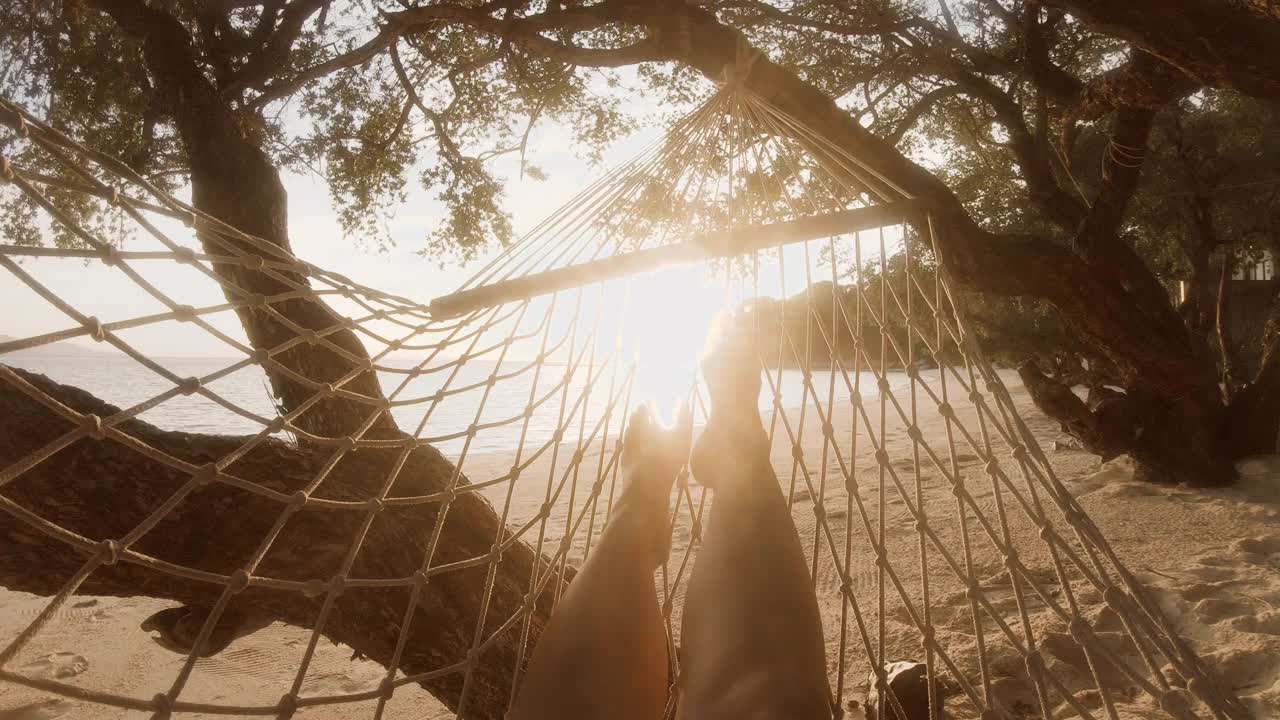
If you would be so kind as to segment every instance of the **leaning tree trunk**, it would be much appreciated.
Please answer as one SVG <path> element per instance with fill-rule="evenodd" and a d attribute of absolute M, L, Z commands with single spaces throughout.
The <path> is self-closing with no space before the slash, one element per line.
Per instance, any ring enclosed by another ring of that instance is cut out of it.
<path fill-rule="evenodd" d="M 141 0 L 94 0 L 125 32 L 141 41 L 147 66 L 155 81 L 155 103 L 173 118 L 187 156 L 194 207 L 245 233 L 289 250 L 286 191 L 270 158 L 253 140 L 250 120 L 237 114 L 201 72 L 187 31 L 169 13 L 149 7 Z M 355 371 L 360 371 L 341 388 L 377 401 L 384 397 L 375 374 L 322 343 L 304 344 L 274 355 L 264 369 L 283 410 L 289 413 L 316 394 L 317 388 L 293 380 L 285 369 L 320 384 L 334 382 Z M 317 297 L 303 297 L 274 303 L 271 307 L 283 320 L 264 307 L 240 307 L 236 309 L 251 345 L 258 350 L 273 351 L 299 334 L 284 321 L 317 332 L 329 331 L 343 319 Z M 339 397 L 326 397 L 301 414 L 292 424 L 307 432 L 328 437 L 342 437 L 355 431 L 377 412 L 374 428 L 393 431 L 395 424 L 389 413 L 377 411 L 377 406 Z M 283 281 L 307 287 L 308 278 L 296 273 L 281 273 L 281 280 L 267 272 L 238 265 L 214 264 L 228 301 L 244 301 L 246 293 L 270 296 L 296 289 Z M 208 253 L 226 255 L 253 250 L 224 237 L 202 229 L 197 235 Z M 325 334 L 324 338 L 361 361 L 369 354 L 354 332 L 345 328 Z"/>
<path fill-rule="evenodd" d="M 368 512 L 364 510 L 287 510 L 283 503 L 218 482 L 192 489 L 132 550 L 186 568 L 228 575 L 241 568 L 282 513 L 290 518 L 254 575 L 295 581 L 327 581 L 337 573 Z M 115 440 L 84 437 L 6 484 L 3 495 L 43 519 L 93 542 L 120 538 L 188 484 L 190 477 Z M 488 562 L 429 576 L 416 603 L 399 669 L 410 676 L 467 660 L 485 595 Z M 92 544 L 76 552 L 65 542 L 10 513 L 0 513 L 0 587 L 52 596 L 96 551 Z M 421 569 L 427 541 L 438 519 L 439 503 L 386 507 L 376 513 L 349 576 L 356 578 L 408 579 Z M 345 589 L 322 628 L 323 635 L 389 666 L 409 603 L 409 587 Z M 195 608 L 213 606 L 225 586 L 150 569 L 124 556 L 118 562 L 97 568 L 80 587 L 80 593 L 123 597 L 144 596 L 171 599 Z M 9 466 L 75 428 L 72 422 L 8 383 L 0 383 L 0 466 Z M 290 494 L 306 485 L 329 459 L 329 452 L 268 438 L 235 463 L 227 473 L 270 490 Z M 476 493 L 462 493 L 450 504 L 432 566 L 489 557 L 501 525 L 491 506 Z M 516 623 L 481 653 L 472 672 L 466 718 L 498 719 L 504 714 L 518 655 L 520 624 Z M 127 420 L 114 428 L 159 451 L 198 466 L 217 461 L 243 445 L 248 438 L 163 431 L 139 420 Z M 271 619 L 314 628 L 324 596 L 252 585 L 236 596 L 228 616 L 238 620 Z M 398 450 L 365 449 L 345 455 L 315 497 L 360 502 L 374 495 L 397 460 Z M 535 553 L 526 545 L 516 542 L 501 555 L 484 626 L 486 638 L 522 609 Z M 425 495 L 445 490 L 455 468 L 432 447 L 420 447 L 410 454 L 389 497 Z M 120 411 L 78 389 L 53 382 L 37 374 L 14 370 L 25 383 L 74 411 L 106 417 Z M 460 671 L 421 683 L 451 708 L 457 708 L 464 675 Z M 533 633 L 541 634 L 556 586 L 549 582 L 531 614 Z"/>
<path fill-rule="evenodd" d="M 287 196 L 274 165 L 200 70 L 188 33 L 171 15 L 140 0 L 92 0 L 140 44 L 154 83 L 154 105 L 174 120 L 188 157 L 194 207 L 242 231 L 288 250 Z M 120 538 L 186 481 L 179 473 L 110 440 L 82 440 L 26 472 L 5 488 L 5 495 L 50 521 L 94 540 Z M 366 368 L 367 351 L 354 332 L 345 328 L 324 336 L 356 360 L 316 342 L 273 354 L 264 368 L 284 412 L 296 410 L 317 391 L 289 377 L 289 371 L 323 385 L 355 373 L 343 388 L 375 401 L 370 404 L 328 396 L 295 418 L 292 425 L 310 434 L 344 437 L 367 425 L 366 439 L 403 436 L 379 402 L 384 398 L 375 374 Z M 148 533 L 137 549 L 183 565 L 227 574 L 243 565 L 281 511 L 280 504 L 215 484 L 186 496 L 175 514 Z M 464 659 L 479 615 L 487 567 L 482 565 L 435 578 L 426 586 L 400 669 L 407 673 L 438 668 Z M 291 515 L 259 573 L 303 580 L 329 577 L 338 570 L 341 550 L 351 543 L 361 513 L 301 512 Z M 357 561 L 355 574 L 367 577 L 408 577 L 421 567 L 439 506 L 428 505 L 379 513 Z M 324 633 L 379 662 L 388 663 L 408 597 L 405 590 L 345 592 Z M 0 563 L 0 586 L 44 594 L 55 592 L 84 558 L 6 515 L 0 518 L 0 536 L 21 552 L 7 553 Z M 81 592 L 171 598 L 205 614 L 218 598 L 219 586 L 179 580 L 126 562 L 94 573 Z M 318 332 L 331 330 L 342 318 L 317 297 L 273 303 L 275 315 L 262 306 L 237 309 L 252 348 L 269 353 L 298 334 L 289 324 Z M 67 423 L 7 384 L 0 384 L 0 462 L 7 466 L 69 429 Z M 271 440 L 235 462 L 227 471 L 284 493 L 303 488 L 333 451 L 306 446 L 292 448 Z M 452 504 L 433 564 L 484 556 L 506 530 L 481 496 L 465 492 Z M 376 496 L 398 453 L 367 450 L 346 454 L 314 495 L 363 501 Z M 214 632 L 227 633 L 250 617 L 270 617 L 305 626 L 315 622 L 317 604 L 298 595 L 253 588 L 234 597 Z M 506 638 L 486 654 L 477 674 L 469 717 L 501 718 L 515 670 L 514 640 Z M 140 422 L 125 422 L 119 429 L 162 451 L 198 464 L 218 460 L 242 444 L 243 438 L 167 433 Z M 535 551 L 517 542 L 499 563 L 489 618 L 505 619 L 521 609 Z M 418 448 L 400 472 L 391 496 L 420 495 L 446 490 L 455 468 L 433 448 Z M 274 278 L 268 272 L 220 264 L 214 266 L 229 301 L 245 300 L 245 294 L 270 295 L 309 284 L 301 273 Z M 117 411 L 81 391 L 28 378 L 76 410 L 105 416 Z M 423 683 L 450 707 L 458 702 L 462 678 L 455 673 Z M 532 609 L 531 637 L 535 642 L 551 609 L 544 597 Z M 198 237 L 210 254 L 227 254 L 229 239 L 202 231 Z"/>

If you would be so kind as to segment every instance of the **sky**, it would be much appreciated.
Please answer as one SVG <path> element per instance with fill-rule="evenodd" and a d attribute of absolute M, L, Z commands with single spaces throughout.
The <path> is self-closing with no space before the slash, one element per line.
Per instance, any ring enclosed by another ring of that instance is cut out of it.
<path fill-rule="evenodd" d="M 304 260 L 341 273 L 362 284 L 423 302 L 453 290 L 500 251 L 493 247 L 471 262 L 425 257 L 417 253 L 427 236 L 445 216 L 431 192 L 411 183 L 409 197 L 388 225 L 396 245 L 385 252 L 343 235 L 322 177 L 289 173 L 282 178 L 288 193 L 290 238 L 295 254 Z M 563 130 L 548 126 L 531 138 L 530 157 L 549 172 L 547 181 L 521 178 L 509 162 L 495 164 L 499 174 L 507 178 L 506 209 L 511 213 L 518 232 L 528 228 L 576 192 L 600 170 L 577 158 L 562 140 Z M 21 267 L 81 311 L 105 321 L 135 317 L 160 310 L 160 305 L 135 288 L 118 272 L 94 262 L 56 258 L 27 258 Z M 74 324 L 67 316 L 9 277 L 0 284 L 0 304 L 21 310 L 0 315 L 0 334 L 23 338 L 64 329 Z M 168 262 L 135 262 L 142 274 L 180 302 L 196 306 L 220 302 L 223 296 L 215 285 L 197 273 Z M 146 352 L 161 355 L 216 355 L 231 352 L 226 345 L 200 332 L 176 338 L 169 327 L 131 332 L 131 341 Z M 620 142 L 609 154 L 608 162 L 620 162 L 661 132 L 659 128 L 647 128 Z M 161 221 L 157 225 L 177 243 L 198 248 L 190 232 L 173 222 Z M 139 233 L 123 249 L 148 250 L 161 247 L 156 241 Z M 178 196 L 187 201 L 186 191 L 179 191 Z"/>
<path fill-rule="evenodd" d="M 303 260 L 345 275 L 356 282 L 423 303 L 452 291 L 501 251 L 494 247 L 470 262 L 419 256 L 424 238 L 445 218 L 431 192 L 411 183 L 409 197 L 388 225 L 395 244 L 384 252 L 342 234 L 323 179 L 312 175 L 287 174 L 282 178 L 288 191 L 290 235 L 294 253 Z M 600 315 L 599 337 L 617 339 L 616 350 L 638 362 L 638 384 L 648 387 L 672 386 L 675 378 L 689 378 L 713 317 L 719 310 L 742 299 L 746 291 L 740 282 L 726 282 L 725 276 L 702 263 L 641 274 L 586 293 L 585 316 Z M 506 209 L 511 213 L 517 234 L 529 229 L 612 166 L 625 161 L 660 137 L 665 128 L 654 120 L 610 148 L 597 167 L 574 154 L 568 129 L 544 122 L 530 137 L 528 159 L 546 171 L 546 180 L 521 177 L 516 157 L 501 158 L 491 167 L 506 180 Z M 107 322 L 136 318 L 167 310 L 116 269 L 105 267 L 99 262 L 60 258 L 27 258 L 21 268 L 78 311 Z M 24 338 L 75 328 L 77 323 L 9 275 L 0 280 L 0 305 L 10 310 L 0 314 L 0 334 Z M 165 321 L 117 333 L 133 347 L 152 357 L 233 356 L 234 349 L 193 325 Z M 224 302 L 219 286 L 207 277 L 174 261 L 136 261 L 131 264 L 150 282 L 179 303 L 200 307 Z M 803 244 L 785 249 L 785 272 L 766 260 L 759 289 L 762 295 L 791 295 L 806 287 L 806 267 L 815 279 L 830 279 L 830 268 L 814 259 L 824 255 L 824 248 L 814 248 L 807 264 Z M 179 244 L 199 248 L 191 232 L 175 222 L 163 221 L 158 226 Z M 207 317 L 210 323 L 233 337 L 244 338 L 235 315 L 229 312 Z M 123 249 L 138 250 L 159 249 L 162 245 L 140 233 Z M 557 329 L 565 327 L 574 313 L 565 307 L 556 312 L 553 321 Z M 513 356 L 536 354 L 533 343 L 514 349 Z M 67 341 L 79 348 L 93 345 L 86 338 Z"/>

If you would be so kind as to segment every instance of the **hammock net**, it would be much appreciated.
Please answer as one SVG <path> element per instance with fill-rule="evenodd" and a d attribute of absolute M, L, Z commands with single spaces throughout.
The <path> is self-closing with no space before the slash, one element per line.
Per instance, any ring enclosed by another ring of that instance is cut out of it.
<path fill-rule="evenodd" d="M 0 110 L 9 157 L 41 158 L 40 170 L 5 158 L 3 193 L 23 196 L 52 244 L 0 244 L 6 313 L 39 306 L 58 322 L 0 343 L 0 389 L 8 416 L 0 446 L 0 531 L 11 549 L 4 581 L 32 610 L 0 626 L 0 693 L 60 698 L 94 717 L 252 715 L 287 718 L 342 704 L 344 717 L 502 717 L 553 604 L 598 539 L 616 496 L 621 436 L 630 406 L 651 396 L 687 398 L 700 424 L 707 413 L 692 348 L 680 344 L 669 327 L 707 324 L 701 306 L 752 309 L 765 369 L 761 403 L 778 475 L 806 552 L 825 627 L 833 709 L 853 715 L 880 667 L 905 658 L 926 661 L 935 717 L 1247 717 L 1238 700 L 1198 659 L 1055 474 L 998 371 L 984 359 L 938 250 L 927 209 L 823 137 L 731 82 L 630 161 L 602 176 L 449 295 L 425 302 L 377 291 L 230 227 L 159 190 L 109 155 L 81 146 L 5 100 Z M 169 608 L 169 650 L 155 648 L 158 665 L 125 683 L 54 667 L 56 640 L 74 633 L 142 634 L 135 623 L 86 624 L 101 596 L 136 597 L 132 621 Z M 712 496 L 683 472 L 671 497 L 673 552 L 657 576 L 676 675 L 682 596 Z M 159 338 L 194 338 L 221 348 L 219 361 L 144 353 Z M 91 364 L 116 382 L 90 382 L 56 349 L 92 346 Z M 275 639 L 267 648 L 225 635 L 255 622 Z M 83 272 L 118 283 L 118 295 L 78 287 Z"/>

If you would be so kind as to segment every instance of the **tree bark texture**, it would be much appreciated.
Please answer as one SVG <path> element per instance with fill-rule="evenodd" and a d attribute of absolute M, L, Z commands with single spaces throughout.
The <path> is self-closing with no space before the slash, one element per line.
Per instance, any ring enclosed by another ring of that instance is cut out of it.
<path fill-rule="evenodd" d="M 235 111 L 203 73 L 189 33 L 173 16 L 141 0 L 92 0 L 139 44 L 154 86 L 154 107 L 173 120 L 187 153 L 194 207 L 241 231 L 289 251 L 286 193 L 277 171 L 246 118 Z M 252 348 L 268 352 L 308 331 L 317 331 L 346 354 L 318 342 L 275 353 L 264 367 L 284 413 L 292 411 L 314 396 L 318 386 L 355 374 L 343 387 L 375 402 L 325 397 L 292 421 L 300 431 L 326 437 L 350 436 L 375 416 L 365 439 L 402 437 L 391 416 L 377 404 L 384 397 L 360 339 L 349 328 L 329 332 L 344 319 L 316 297 L 236 309 Z M 85 438 L 22 475 L 2 490 L 6 497 L 46 520 L 93 540 L 120 538 L 189 479 L 185 475 L 112 441 Z M 241 568 L 284 510 L 280 502 L 215 483 L 188 494 L 171 515 L 143 537 L 136 549 L 173 564 L 227 574 Z M 399 669 L 409 675 L 465 660 L 480 612 L 489 563 L 481 563 L 434 577 L 424 586 Z M 303 510 L 290 514 L 283 531 L 257 571 L 259 575 L 296 580 L 327 580 L 335 573 L 364 518 L 363 512 Z M 356 577 L 405 578 L 420 570 L 440 505 L 386 508 L 376 515 L 351 574 Z M 350 589 L 341 595 L 323 629 L 325 635 L 382 664 L 390 664 L 410 591 L 401 589 Z M 54 594 L 87 558 L 9 515 L 0 516 L 0 535 L 14 551 L 0 558 L 0 586 L 40 594 Z M 223 588 L 122 562 L 94 571 L 81 593 L 168 598 L 203 617 L 217 601 Z M 331 457 L 332 449 L 269 440 L 238 460 L 229 471 L 254 483 L 288 493 L 301 489 Z M 70 429 L 69 423 L 5 383 L 0 389 L 0 464 L 9 465 Z M 487 556 L 503 529 L 486 500 L 465 492 L 451 504 L 432 562 L 434 566 Z M 259 617 L 304 626 L 314 625 L 323 596 L 308 598 L 297 593 L 252 586 L 234 597 L 217 626 L 218 632 Z M 518 626 L 487 651 L 473 672 L 468 717 L 500 718 L 509 697 L 519 643 Z M 363 501 L 376 496 L 400 451 L 346 452 L 315 496 Z M 247 438 L 171 433 L 131 420 L 118 428 L 154 448 L 195 464 L 217 461 L 244 443 Z M 492 630 L 522 608 L 535 552 L 519 541 L 506 550 L 496 572 L 485 630 Z M 214 264 L 229 301 L 271 295 L 309 286 L 303 274 Z M 417 448 L 408 457 L 390 496 L 420 495 L 445 491 L 456 469 L 433 448 Z M 117 411 L 82 391 L 28 375 L 44 391 L 77 410 L 105 416 Z M 422 684 L 452 708 L 459 700 L 464 674 L 454 672 Z M 200 228 L 198 238 L 212 255 L 254 251 L 241 242 Z M 550 593 L 533 604 L 530 639 L 536 640 L 550 611 Z"/>
<path fill-rule="evenodd" d="M 201 71 L 188 32 L 170 15 L 139 0 L 93 0 L 94 4 L 112 17 L 125 33 L 140 41 L 149 72 L 155 80 L 155 102 L 174 120 L 188 157 L 193 206 L 241 231 L 289 251 L 287 194 L 275 167 L 255 137 L 250 116 L 237 114 Z M 318 384 L 334 382 L 359 369 L 358 374 L 341 387 L 375 401 L 384 397 L 375 374 L 361 366 L 368 353 L 354 331 L 345 328 L 325 335 L 325 339 L 355 357 L 355 361 L 322 343 L 299 345 L 271 357 L 283 367 Z M 319 298 L 295 298 L 272 304 L 280 318 L 260 307 L 239 307 L 237 311 L 252 348 L 270 350 L 300 335 L 289 323 L 320 333 L 344 320 Z M 301 414 L 292 424 L 304 431 L 329 438 L 350 435 L 377 411 L 375 405 L 339 397 L 326 397 Z M 258 271 L 239 265 L 215 264 L 214 269 L 225 281 L 222 289 L 229 301 L 245 300 L 245 294 L 273 295 L 309 285 L 307 277 L 294 273 Z M 294 410 L 317 393 L 316 387 L 297 381 L 271 363 L 263 366 L 285 413 Z M 220 255 L 251 250 L 237 242 L 204 230 L 198 236 L 208 253 Z M 380 412 L 374 427 L 395 428 L 390 413 Z"/>
<path fill-rule="evenodd" d="M 364 510 L 286 509 L 288 505 L 217 481 L 194 489 L 131 549 L 187 568 L 229 575 L 242 567 L 283 513 L 288 517 L 283 529 L 254 576 L 327 583 L 338 571 L 368 513 Z M 56 525 L 92 541 L 121 538 L 190 480 L 189 476 L 111 439 L 82 438 L 1 488 L 2 496 Z M 438 669 L 467 659 L 485 593 L 488 563 L 431 575 L 421 589 L 399 669 L 409 675 Z M 355 578 L 409 579 L 422 568 L 428 542 L 439 519 L 439 503 L 386 507 L 376 514 L 349 576 Z M 89 557 L 9 513 L 0 513 L 0 585 L 13 590 L 53 596 Z M 386 666 L 390 663 L 409 601 L 409 588 L 351 588 L 342 591 L 322 630 L 324 636 Z M 167 598 L 199 609 L 213 606 L 225 586 L 168 574 L 123 559 L 95 570 L 78 590 L 82 594 Z M 6 381 L 0 384 L 0 465 L 8 466 L 76 427 L 71 422 Z M 260 486 L 289 495 L 304 487 L 329 459 L 329 452 L 268 439 L 225 471 Z M 495 539 L 506 532 L 489 503 L 476 493 L 462 493 L 450 504 L 431 566 L 490 556 Z M 465 717 L 500 718 L 506 707 L 516 666 L 521 626 L 517 621 L 475 662 Z M 252 585 L 232 598 L 223 622 L 266 618 L 313 628 L 324 596 Z M 376 496 L 401 451 L 365 449 L 346 454 L 313 497 L 360 502 Z M 157 450 L 198 465 L 216 461 L 242 445 L 247 438 L 164 431 L 132 419 L 117 426 L 119 430 Z M 522 609 L 535 554 L 526 544 L 513 543 L 500 558 L 485 623 L 485 638 Z M 415 496 L 446 490 L 455 469 L 432 447 L 419 447 L 408 456 L 389 497 Z M 84 392 L 20 370 L 13 370 L 44 393 L 76 411 L 106 417 L 119 411 Z M 456 707 L 465 673 L 457 672 L 421 683 L 450 707 Z M 536 639 L 548 617 L 556 582 L 550 581 L 535 603 L 531 636 Z"/>

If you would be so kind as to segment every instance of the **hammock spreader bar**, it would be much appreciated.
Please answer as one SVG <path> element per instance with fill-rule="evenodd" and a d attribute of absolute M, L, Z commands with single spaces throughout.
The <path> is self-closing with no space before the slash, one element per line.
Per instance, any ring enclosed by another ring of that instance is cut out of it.
<path fill-rule="evenodd" d="M 530 298 L 626 275 L 653 270 L 661 267 L 705 259 L 730 257 L 768 248 L 904 223 L 923 208 L 919 200 L 902 200 L 765 225 L 741 227 L 724 233 L 698 236 L 688 241 L 623 253 L 593 261 L 549 270 L 463 290 L 433 299 L 430 304 L 431 314 L 437 318 L 455 317 L 484 308 Z"/>

